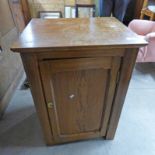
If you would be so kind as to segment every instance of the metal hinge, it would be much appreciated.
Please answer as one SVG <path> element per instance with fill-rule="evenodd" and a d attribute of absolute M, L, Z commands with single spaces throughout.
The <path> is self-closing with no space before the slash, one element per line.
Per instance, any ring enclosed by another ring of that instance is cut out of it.
<path fill-rule="evenodd" d="M 50 108 L 50 109 L 54 107 L 54 103 L 52 102 L 48 102 L 50 103 L 47 103 L 48 108 Z"/>
<path fill-rule="evenodd" d="M 120 76 L 120 71 L 118 71 L 116 80 L 116 84 L 120 83 L 119 82 Z"/>

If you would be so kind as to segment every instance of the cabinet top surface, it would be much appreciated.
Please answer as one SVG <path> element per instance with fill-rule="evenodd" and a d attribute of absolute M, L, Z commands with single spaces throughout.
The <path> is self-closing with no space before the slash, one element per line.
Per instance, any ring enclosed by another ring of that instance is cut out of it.
<path fill-rule="evenodd" d="M 36 53 L 40 49 L 62 49 L 74 48 L 91 47 L 106 47 L 111 48 L 111 47 L 115 48 L 116 47 L 120 48 L 127 47 L 131 48 L 132 47 L 138 47 L 148 44 L 145 40 L 134 33 L 116 19 L 112 17 L 106 17 L 102 18 L 87 18 L 65 19 L 38 19 L 32 19 L 19 38 L 14 44 L 11 49 L 17 52 L 27 52 L 34 51 L 35 48 Z"/>

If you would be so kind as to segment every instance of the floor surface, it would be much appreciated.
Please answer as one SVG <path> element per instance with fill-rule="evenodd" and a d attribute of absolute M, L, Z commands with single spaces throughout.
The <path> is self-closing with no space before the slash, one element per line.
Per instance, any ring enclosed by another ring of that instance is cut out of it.
<path fill-rule="evenodd" d="M 155 64 L 139 64 L 141 65 L 136 65 L 129 88 L 124 106 L 119 124 L 115 138 L 113 141 L 106 141 L 102 139 L 96 139 L 55 146 L 49 147 L 45 145 L 43 137 L 40 126 L 29 90 L 23 90 L 17 89 L 17 90 L 2 120 L 0 120 L 0 155 L 155 155 Z"/>

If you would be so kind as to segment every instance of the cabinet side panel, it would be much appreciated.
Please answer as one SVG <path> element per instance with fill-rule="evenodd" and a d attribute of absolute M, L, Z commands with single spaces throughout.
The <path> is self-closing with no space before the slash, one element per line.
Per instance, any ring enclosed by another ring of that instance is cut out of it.
<path fill-rule="evenodd" d="M 42 88 L 40 77 L 38 65 L 37 59 L 35 55 L 31 55 L 21 54 L 22 60 L 23 60 L 23 64 L 25 69 L 28 80 L 30 82 L 30 86 L 31 90 L 35 105 L 41 124 L 44 134 L 45 139 L 47 144 L 51 145 L 52 144 L 53 144 L 51 128 L 50 127 L 49 119 L 45 102 L 43 93 Z"/>
<path fill-rule="evenodd" d="M 114 138 L 117 127 L 119 120 L 122 109 L 125 99 L 128 88 L 132 73 L 135 63 L 138 51 L 138 49 L 126 49 L 124 58 L 123 59 L 121 66 L 120 76 L 118 86 L 117 84 L 117 88 L 114 100 L 112 109 L 109 123 L 108 128 L 105 139 L 112 139 Z"/>

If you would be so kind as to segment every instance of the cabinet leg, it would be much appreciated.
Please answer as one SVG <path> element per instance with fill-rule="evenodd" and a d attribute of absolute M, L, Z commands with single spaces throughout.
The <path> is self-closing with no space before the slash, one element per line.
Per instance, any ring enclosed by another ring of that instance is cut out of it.
<path fill-rule="evenodd" d="M 116 133 L 110 133 L 112 134 L 108 134 L 104 137 L 105 139 L 106 140 L 114 140 L 115 134 Z"/>
<path fill-rule="evenodd" d="M 114 137 L 109 137 L 111 136 L 107 137 L 109 136 L 103 136 L 105 137 L 101 137 L 105 140 L 114 140 Z"/>

